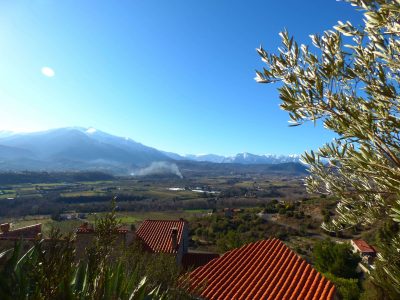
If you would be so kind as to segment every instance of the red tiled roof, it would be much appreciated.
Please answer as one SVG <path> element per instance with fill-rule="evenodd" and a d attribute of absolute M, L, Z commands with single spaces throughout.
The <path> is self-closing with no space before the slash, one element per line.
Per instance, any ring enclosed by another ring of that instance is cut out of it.
<path fill-rule="evenodd" d="M 252 243 L 226 253 L 222 256 L 195 270 L 189 276 L 190 287 L 192 291 L 200 290 L 200 297 L 206 299 L 316 299 L 320 300 L 327 299 L 333 299 L 335 289 L 334 285 L 312 267 L 303 259 L 276 238 Z"/>
<path fill-rule="evenodd" d="M 202 266 L 206 264 L 212 260 L 219 257 L 219 254 L 213 253 L 204 253 L 190 252 L 184 254 L 182 260 L 182 266 L 184 269 L 195 268 Z"/>
<path fill-rule="evenodd" d="M 86 222 L 85 222 L 76 229 L 76 233 L 94 233 L 94 229 L 93 226 Z"/>
<path fill-rule="evenodd" d="M 122 225 L 118 227 L 117 230 L 118 233 L 126 233 L 130 231 L 130 228 L 128 226 Z"/>
<path fill-rule="evenodd" d="M 367 241 L 361 240 L 353 240 L 353 243 L 358 247 L 361 252 L 366 253 L 376 253 L 375 249 L 366 242 Z"/>
<path fill-rule="evenodd" d="M 42 224 L 35 224 L 33 225 L 32 225 L 16 229 L 1 233 L 0 234 L 0 238 L 3 239 L 24 238 L 29 239 L 33 239 L 37 237 L 37 235 L 41 233 L 41 228 Z"/>
<path fill-rule="evenodd" d="M 156 253 L 162 252 L 163 253 L 176 253 L 182 240 L 183 229 L 186 222 L 183 220 L 145 220 L 140 226 L 137 231 L 137 236 L 143 242 L 145 247 L 149 250 Z M 177 248 L 173 250 L 172 239 L 172 229 L 177 228 Z"/>

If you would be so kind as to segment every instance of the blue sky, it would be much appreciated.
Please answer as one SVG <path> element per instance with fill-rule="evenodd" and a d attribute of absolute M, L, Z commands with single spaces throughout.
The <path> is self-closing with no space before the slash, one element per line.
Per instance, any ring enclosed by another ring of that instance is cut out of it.
<path fill-rule="evenodd" d="M 254 70 L 264 67 L 255 50 L 261 43 L 268 51 L 275 51 L 280 44 L 279 32 L 286 27 L 298 42 L 310 44 L 308 35 L 331 28 L 339 20 L 349 20 L 358 25 L 362 15 L 347 3 L 330 0 L 250 1 L 228 0 L 113 1 L 87 0 L 62 1 L 38 0 L 23 1 L 2 0 L 0 6 L 0 130 L 31 131 L 70 126 L 94 127 L 113 134 L 129 137 L 144 144 L 160 149 L 180 153 L 212 153 L 230 155 L 239 152 L 286 154 L 298 153 L 318 147 L 334 137 L 320 126 L 315 127 L 311 124 L 294 128 L 288 127 L 288 114 L 279 109 L 277 85 L 259 85 L 254 80 Z M 56 74 L 52 77 L 45 76 L 41 69 L 49 66 Z"/>

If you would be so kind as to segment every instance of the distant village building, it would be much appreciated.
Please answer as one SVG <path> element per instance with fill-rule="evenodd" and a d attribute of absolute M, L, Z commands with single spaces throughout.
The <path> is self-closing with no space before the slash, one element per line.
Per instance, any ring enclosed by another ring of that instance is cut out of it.
<path fill-rule="evenodd" d="M 32 245 L 35 240 L 41 237 L 42 224 L 36 224 L 16 229 L 12 229 L 10 223 L 5 223 L 0 225 L 0 250 L 8 249 L 13 247 L 16 241 L 24 240 L 24 247 L 26 248 Z"/>
<path fill-rule="evenodd" d="M 0 238 L 3 239 L 11 239 L 16 238 L 33 239 L 37 238 L 40 233 L 41 235 L 41 230 L 42 224 L 37 224 L 24 227 L 16 229 L 11 229 L 11 224 L 9 223 L 5 223 L 0 225 Z"/>
<path fill-rule="evenodd" d="M 222 300 L 241 299 L 307 299 L 332 300 L 335 296 L 335 288 L 333 284 L 283 243 L 276 239 L 258 241 L 230 251 L 191 272 L 186 281 L 182 283 L 183 287 L 188 285 L 195 294 L 199 293 L 199 299 L 218 299 Z"/>
<path fill-rule="evenodd" d="M 137 231 L 137 238 L 141 240 L 145 250 L 155 253 L 170 253 L 176 256 L 176 260 L 178 264 L 181 264 L 183 256 L 188 252 L 189 236 L 189 230 L 187 221 L 182 219 L 178 220 L 145 220 L 140 226 Z"/>
<path fill-rule="evenodd" d="M 214 253 L 194 252 L 189 252 L 188 246 L 189 242 L 189 230 L 188 221 L 181 219 L 177 220 L 145 220 L 140 226 L 137 231 L 137 237 L 142 243 L 144 249 L 153 253 L 168 253 L 175 255 L 178 266 L 179 264 L 184 269 L 194 268 L 205 264 L 220 255 Z"/>
<path fill-rule="evenodd" d="M 76 248 L 76 252 L 77 258 L 82 258 L 86 253 L 85 249 L 92 243 L 95 236 L 95 229 L 92 224 L 86 222 L 79 226 L 76 230 L 76 242 L 75 240 Z M 126 246 L 131 245 L 135 238 L 135 230 L 134 226 L 128 227 L 130 226 L 121 226 L 117 228 L 116 233 L 117 237 L 115 243 L 117 245 Z"/>
<path fill-rule="evenodd" d="M 62 220 L 74 220 L 78 218 L 77 215 L 77 213 L 63 213 L 59 215 L 59 219 Z"/>
<path fill-rule="evenodd" d="M 82 219 L 86 219 L 86 213 L 67 212 L 66 212 L 60 214 L 59 217 L 60 220 L 73 220 Z"/>
<path fill-rule="evenodd" d="M 119 227 L 116 233 L 118 237 L 116 241 L 116 245 L 128 246 L 135 242 L 140 242 L 144 251 L 152 253 L 163 253 L 170 254 L 176 257 L 176 263 L 186 269 L 201 266 L 220 255 L 212 253 L 189 252 L 188 248 L 189 242 L 189 233 L 188 222 L 182 219 L 177 220 L 144 220 L 136 231 L 133 225 L 129 227 L 125 226 Z M 86 222 L 76 229 L 76 252 L 79 259 L 85 254 L 85 248 L 89 246 L 95 236 L 95 228 L 87 222 Z"/>
<path fill-rule="evenodd" d="M 363 260 L 361 261 L 370 266 L 373 265 L 374 260 L 377 254 L 376 250 L 364 240 L 359 239 L 357 240 L 351 240 L 351 244 L 353 248 L 353 252 L 355 253 L 359 253 L 362 259 Z"/>

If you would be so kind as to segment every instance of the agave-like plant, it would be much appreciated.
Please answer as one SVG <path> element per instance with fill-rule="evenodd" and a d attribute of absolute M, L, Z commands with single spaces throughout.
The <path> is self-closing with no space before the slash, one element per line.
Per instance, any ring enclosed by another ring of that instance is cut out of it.
<path fill-rule="evenodd" d="M 167 292 L 161 292 L 159 287 L 150 289 L 146 277 L 138 281 L 134 274 L 127 274 L 126 270 L 121 262 L 105 264 L 102 271 L 90 281 L 90 266 L 87 262 L 81 261 L 72 264 L 75 268 L 69 268 L 70 273 L 64 274 L 59 274 L 57 278 L 46 278 L 43 272 L 43 264 L 53 264 L 58 262 L 50 261 L 43 261 L 43 257 L 55 257 L 44 251 L 43 241 L 38 241 L 24 254 L 22 255 L 23 243 L 18 241 L 13 248 L 0 253 L 0 260 L 5 260 L 0 270 L 0 299 L 62 299 L 69 300 L 122 299 L 120 300 L 165 299 L 169 298 Z M 49 281 L 55 283 L 49 287 Z M 69 250 L 65 246 L 64 251 Z"/>
<path fill-rule="evenodd" d="M 29 276 L 27 276 L 28 272 L 28 265 L 37 261 L 37 253 L 33 247 L 27 251 L 24 255 L 21 256 L 22 252 L 22 242 L 16 244 L 14 248 L 3 252 L 0 254 L 0 258 L 10 257 L 5 262 L 0 273 L 0 299 L 8 300 L 9 299 L 30 299 L 26 297 L 32 293 L 32 285 Z"/>

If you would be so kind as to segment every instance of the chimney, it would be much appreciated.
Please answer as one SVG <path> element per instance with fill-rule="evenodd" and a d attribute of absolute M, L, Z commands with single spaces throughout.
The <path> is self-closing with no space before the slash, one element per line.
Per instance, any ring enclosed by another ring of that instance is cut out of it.
<path fill-rule="evenodd" d="M 173 250 L 176 250 L 178 245 L 177 242 L 178 244 L 177 238 L 178 240 L 178 229 L 175 227 L 173 227 L 171 232 L 172 246 Z"/>
<path fill-rule="evenodd" d="M 9 232 L 10 228 L 10 223 L 5 223 L 0 225 L 0 229 L 2 233 L 6 233 Z"/>

